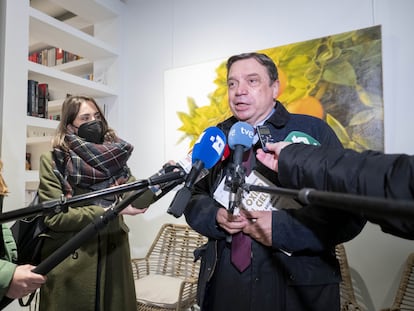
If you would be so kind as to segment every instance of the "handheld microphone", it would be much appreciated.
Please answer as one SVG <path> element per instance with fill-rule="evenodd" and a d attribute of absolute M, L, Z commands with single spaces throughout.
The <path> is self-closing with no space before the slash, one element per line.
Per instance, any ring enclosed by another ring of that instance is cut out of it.
<path fill-rule="evenodd" d="M 230 192 L 229 205 L 228 212 L 233 213 L 239 202 L 241 185 L 244 183 L 245 175 L 245 170 L 242 165 L 243 157 L 243 153 L 251 148 L 253 143 L 254 134 L 254 130 L 252 126 L 248 123 L 239 121 L 232 126 L 229 132 L 228 139 L 228 143 L 230 148 L 234 150 L 233 157 L 233 161 L 229 168 L 226 178 L 225 184 L 230 188 Z"/>
<path fill-rule="evenodd" d="M 284 140 L 284 141 L 289 142 L 298 143 L 302 143 L 312 145 L 320 145 L 320 143 L 315 139 L 309 135 L 303 132 L 299 131 L 293 131 L 288 134 L 288 135 Z"/>
<path fill-rule="evenodd" d="M 226 141 L 224 133 L 218 127 L 209 127 L 201 134 L 194 146 L 192 153 L 192 162 L 193 164 L 191 170 L 186 179 L 183 188 L 179 190 L 168 208 L 167 212 L 177 218 L 182 215 L 191 197 L 193 187 L 204 168 L 209 169 L 215 165 L 221 158 L 225 149 Z"/>

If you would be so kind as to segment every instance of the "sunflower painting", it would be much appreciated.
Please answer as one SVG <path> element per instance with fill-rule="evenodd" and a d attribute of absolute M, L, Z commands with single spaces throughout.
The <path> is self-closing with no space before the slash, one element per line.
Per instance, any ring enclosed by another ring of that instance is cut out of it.
<path fill-rule="evenodd" d="M 383 111 L 382 78 L 381 26 L 366 28 L 306 41 L 257 51 L 266 54 L 274 60 L 279 70 L 280 89 L 278 100 L 292 113 L 308 114 L 325 120 L 335 132 L 345 147 L 361 151 L 367 149 L 383 151 Z M 209 63 L 167 71 L 165 76 L 166 90 L 166 126 L 167 140 L 176 147 L 180 145 L 188 151 L 205 128 L 213 126 L 232 115 L 228 106 L 226 75 L 226 59 Z M 173 155 L 167 151 L 167 159 Z"/>

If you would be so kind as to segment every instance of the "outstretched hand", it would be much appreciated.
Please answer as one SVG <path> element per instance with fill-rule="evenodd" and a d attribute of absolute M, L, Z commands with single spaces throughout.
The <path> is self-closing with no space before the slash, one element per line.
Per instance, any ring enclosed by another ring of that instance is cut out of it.
<path fill-rule="evenodd" d="M 124 215 L 128 215 L 133 216 L 139 214 L 145 213 L 148 209 L 148 207 L 142 209 L 133 207 L 132 205 L 129 205 L 121 211 L 120 212 L 119 214 Z"/>
<path fill-rule="evenodd" d="M 279 142 L 275 143 L 267 143 L 266 145 L 267 149 L 271 152 L 264 152 L 262 148 L 257 150 L 256 158 L 262 163 L 270 169 L 276 172 L 278 172 L 278 162 L 279 156 L 283 148 L 292 143 L 290 142 Z"/>

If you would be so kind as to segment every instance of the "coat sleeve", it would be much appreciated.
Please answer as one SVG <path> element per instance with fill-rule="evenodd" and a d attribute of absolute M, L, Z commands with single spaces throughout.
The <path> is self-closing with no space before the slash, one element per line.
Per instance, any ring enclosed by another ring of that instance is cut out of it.
<path fill-rule="evenodd" d="M 386 155 L 380 152 L 372 151 L 367 151 L 360 153 L 353 150 L 310 146 L 298 144 L 293 144 L 283 149 L 279 159 L 279 180 L 283 186 L 297 189 L 305 187 L 311 187 L 316 189 L 388 198 L 412 200 L 414 196 L 414 157 L 401 154 Z M 379 216 L 366 216 L 369 221 L 379 224 L 384 232 L 390 233 L 401 237 L 414 239 L 414 224 L 402 219 L 389 219 Z"/>
<path fill-rule="evenodd" d="M 7 292 L 8 289 L 11 281 L 13 277 L 14 272 L 16 268 L 16 265 L 6 260 L 0 259 L 0 276 L 1 274 L 0 281 L 0 300 L 4 297 Z"/>
<path fill-rule="evenodd" d="M 358 215 L 339 210 L 328 209 L 322 206 L 316 204 L 302 205 L 300 209 L 289 209 L 283 208 L 273 212 L 272 219 L 272 246 L 276 249 L 281 249 L 293 253 L 298 253 L 311 254 L 318 253 L 333 249 L 335 245 L 348 241 L 352 239 L 359 234 L 365 225 L 366 219 Z M 300 123 L 307 123 L 307 127 L 300 130 L 316 139 L 322 146 L 326 146 L 330 148 L 342 149 L 342 145 L 330 127 L 325 123 L 319 120 L 312 120 Z M 276 184 L 286 186 L 282 183 L 281 174 L 278 174 Z M 313 163 L 313 169 L 317 169 L 317 165 Z M 294 179 L 296 176 L 290 176 Z M 304 146 L 310 145 L 300 144 Z"/>
<path fill-rule="evenodd" d="M 17 254 L 16 245 L 10 230 L 5 224 L 2 224 L 0 230 L 2 230 L 2 234 L 3 240 L 0 242 L 3 243 L 5 248 L 5 253 L 3 258 L 0 258 L 0 301 L 4 297 L 7 292 L 15 270 L 17 266 L 12 261 L 17 259 Z"/>
<path fill-rule="evenodd" d="M 54 231 L 56 232 L 79 231 L 87 225 L 98 216 L 103 215 L 104 211 L 102 207 L 94 205 L 82 205 L 81 207 L 71 206 L 69 207 L 67 212 L 61 212 L 53 215 L 45 216 L 45 224 Z M 52 156 L 51 152 L 49 152 L 41 155 L 39 172 L 40 176 L 39 193 L 40 202 L 59 199 L 63 193 L 62 187 L 60 181 L 53 171 L 52 164 Z"/>

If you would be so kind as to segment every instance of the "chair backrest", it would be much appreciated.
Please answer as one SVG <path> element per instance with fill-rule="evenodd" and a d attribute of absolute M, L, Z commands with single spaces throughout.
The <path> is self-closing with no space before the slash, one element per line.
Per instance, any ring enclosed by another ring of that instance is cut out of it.
<path fill-rule="evenodd" d="M 200 261 L 194 262 L 194 250 L 206 242 L 207 238 L 196 232 L 187 225 L 175 224 L 164 224 L 161 228 L 158 234 L 148 252 L 146 257 L 148 261 L 149 269 L 149 273 L 153 273 L 166 275 L 183 278 L 188 277 L 197 278 L 199 269 Z"/>
<path fill-rule="evenodd" d="M 336 245 L 336 256 L 339 262 L 341 271 L 342 281 L 340 284 L 340 289 L 341 309 L 342 311 L 349 310 L 362 310 L 358 303 L 356 299 L 349 267 L 346 253 L 345 248 L 343 244 Z"/>
<path fill-rule="evenodd" d="M 414 253 L 411 253 L 407 258 L 403 272 L 401 278 L 398 290 L 395 297 L 394 302 L 390 310 L 414 310 Z"/>

